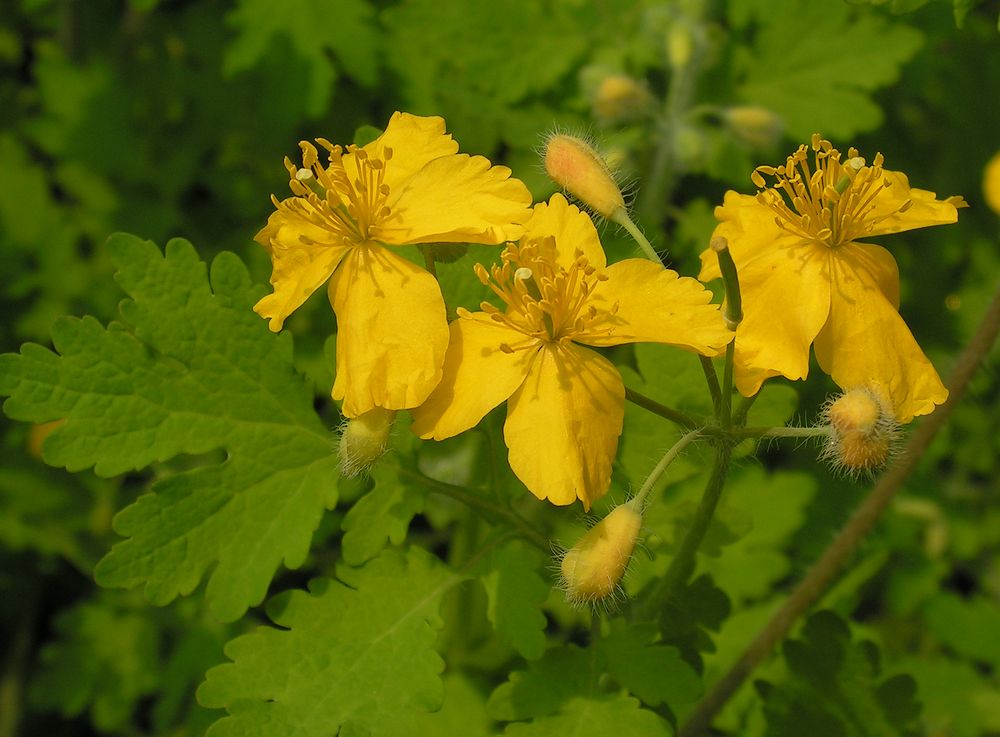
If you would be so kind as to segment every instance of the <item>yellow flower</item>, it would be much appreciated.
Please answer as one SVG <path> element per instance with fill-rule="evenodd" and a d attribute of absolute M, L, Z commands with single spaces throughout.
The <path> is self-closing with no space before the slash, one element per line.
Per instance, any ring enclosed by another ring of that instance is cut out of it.
<path fill-rule="evenodd" d="M 732 338 L 709 294 L 699 283 L 644 259 L 630 259 L 608 266 L 591 218 L 556 193 L 547 204 L 536 205 L 520 244 L 508 246 L 490 275 L 479 265 L 476 273 L 506 303 L 505 311 L 483 302 L 481 312 L 462 311 L 452 325 L 442 382 L 414 414 L 413 430 L 423 438 L 445 439 L 475 426 L 490 410 L 507 400 L 507 417 L 504 432 L 511 468 L 534 495 L 563 506 L 579 498 L 586 507 L 606 492 L 622 426 L 624 389 L 618 370 L 602 355 L 582 345 L 601 347 L 646 341 L 666 343 L 713 356 Z"/>
<path fill-rule="evenodd" d="M 832 145 L 815 134 L 812 141 L 813 161 L 810 166 L 807 146 L 800 147 L 781 167 L 758 166 L 751 178 L 760 190 L 755 197 L 729 191 L 715 215 L 720 221 L 712 237 L 726 237 L 739 273 L 744 313 L 735 341 L 735 381 L 744 396 L 755 395 L 766 378 L 781 375 L 793 380 L 807 377 L 810 344 L 814 344 L 819 365 L 844 389 L 871 384 L 888 396 L 900 423 L 930 412 L 947 398 L 946 389 L 899 314 L 899 277 L 895 260 L 884 247 L 856 242 L 860 239 L 957 221 L 957 208 L 965 206 L 961 196 L 938 200 L 933 192 L 911 188 L 905 174 L 884 170 L 880 153 L 869 166 L 852 147 L 845 161 Z M 717 258 L 711 248 L 702 254 L 702 281 L 720 277 Z M 766 187 L 765 175 L 775 182 Z"/>
<path fill-rule="evenodd" d="M 327 151 L 327 163 L 320 162 L 316 147 L 302 141 L 303 167 L 298 168 L 286 159 L 293 196 L 275 203 L 276 210 L 255 238 L 271 253 L 273 293 L 258 301 L 254 311 L 270 320 L 270 329 L 279 332 L 285 319 L 325 282 L 338 323 L 337 370 L 332 396 L 343 401 L 343 413 L 355 418 L 376 406 L 392 410 L 420 405 L 439 380 L 448 334 L 444 303 L 437 282 L 430 274 L 399 254 L 393 247 L 414 244 L 453 243 L 497 244 L 518 238 L 530 213 L 531 195 L 506 167 L 493 166 L 483 157 L 457 154 L 458 144 L 446 133 L 443 119 L 396 112 L 380 137 L 362 148 L 336 146 L 321 138 L 317 142 Z"/>
<path fill-rule="evenodd" d="M 986 201 L 989 207 L 995 212 L 1000 214 L 1000 151 L 989 160 L 984 171 L 983 188 Z"/>

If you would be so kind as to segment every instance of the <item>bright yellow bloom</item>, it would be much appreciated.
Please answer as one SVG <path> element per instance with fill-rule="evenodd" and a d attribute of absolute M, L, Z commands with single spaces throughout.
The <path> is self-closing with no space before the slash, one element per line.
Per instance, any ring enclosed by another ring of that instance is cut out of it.
<path fill-rule="evenodd" d="M 1000 151 L 989 160 L 984 171 L 983 188 L 986 201 L 989 207 L 995 212 L 1000 214 Z"/>
<path fill-rule="evenodd" d="M 442 382 L 414 414 L 413 430 L 423 438 L 445 439 L 475 426 L 490 410 L 507 400 L 507 417 L 504 432 L 511 468 L 534 495 L 563 506 L 581 498 L 586 508 L 607 490 L 623 417 L 624 389 L 618 370 L 604 357 L 580 344 L 600 347 L 647 341 L 666 343 L 713 356 L 731 339 L 716 305 L 701 284 L 644 259 L 629 259 L 609 266 L 591 219 L 557 193 L 548 204 L 537 204 L 520 244 L 508 246 L 502 254 L 503 264 L 488 273 L 479 265 L 476 273 L 507 305 L 504 311 L 484 302 L 481 312 L 460 311 L 459 319 L 453 321 Z"/>
<path fill-rule="evenodd" d="M 812 138 L 813 161 L 810 167 L 807 145 L 801 146 L 782 167 L 759 166 L 751 178 L 760 190 L 755 197 L 729 191 L 715 215 L 720 221 L 712 237 L 726 237 L 739 273 L 744 313 L 735 341 L 735 381 L 744 396 L 755 395 L 766 378 L 781 375 L 793 380 L 807 377 L 810 347 L 814 343 L 818 363 L 843 389 L 872 384 L 889 397 L 900 423 L 930 412 L 947 398 L 946 389 L 899 314 L 899 276 L 894 258 L 883 247 L 856 242 L 860 238 L 955 222 L 962 197 L 938 200 L 933 192 L 912 188 L 904 174 L 883 169 L 881 153 L 868 166 L 853 147 L 843 162 L 839 151 L 817 135 Z M 702 254 L 702 281 L 720 277 L 717 257 L 710 248 Z M 775 182 L 766 187 L 765 175 Z"/>
<path fill-rule="evenodd" d="M 444 119 L 396 112 L 379 138 L 363 147 L 340 147 L 318 138 L 329 159 L 323 164 L 314 145 L 302 141 L 303 167 L 299 168 L 286 159 L 293 196 L 281 201 L 273 198 L 276 209 L 256 238 L 271 254 L 273 293 L 260 300 L 253 309 L 270 320 L 270 329 L 279 332 L 285 319 L 325 282 L 338 321 L 337 370 L 332 396 L 343 401 L 343 413 L 355 418 L 376 406 L 392 410 L 418 406 L 439 381 L 448 334 L 444 303 L 437 282 L 430 274 L 399 254 L 393 247 L 414 244 L 453 243 L 497 244 L 518 238 L 530 213 L 531 195 L 506 167 L 493 166 L 483 157 L 457 154 L 458 145 L 445 131 Z"/>

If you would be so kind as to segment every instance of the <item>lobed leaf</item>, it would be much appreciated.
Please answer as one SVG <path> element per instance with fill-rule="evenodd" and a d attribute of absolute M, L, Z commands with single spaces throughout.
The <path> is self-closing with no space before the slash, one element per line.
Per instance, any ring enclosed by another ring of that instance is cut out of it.
<path fill-rule="evenodd" d="M 227 709 L 230 713 L 211 727 L 206 737 L 287 737 L 309 735 L 367 734 L 373 737 L 413 734 L 420 715 L 442 707 L 443 689 L 440 674 L 445 664 L 433 649 L 441 622 L 438 611 L 442 594 L 461 579 L 421 549 L 389 550 L 359 569 L 338 566 L 338 579 L 314 579 L 308 592 L 295 590 L 271 599 L 266 610 L 277 627 L 263 627 L 229 642 L 224 652 L 234 662 L 211 668 L 197 694 L 204 706 Z"/>
<path fill-rule="evenodd" d="M 42 454 L 47 462 L 73 471 L 93 466 L 98 475 L 111 476 L 183 455 L 225 454 L 226 459 L 158 480 L 149 492 L 114 518 L 115 531 L 130 539 L 116 545 L 97 567 L 96 578 L 104 586 L 132 587 L 143 584 L 150 600 L 161 605 L 194 590 L 209 571 L 206 597 L 215 614 L 230 621 L 261 600 L 279 563 L 294 568 L 302 564 L 323 511 L 336 503 L 336 461 L 328 435 L 313 410 L 311 392 L 293 367 L 290 338 L 273 335 L 251 309 L 259 290 L 252 287 L 245 267 L 234 255 L 222 253 L 213 263 L 210 282 L 191 244 L 177 239 L 168 243 L 165 256 L 153 243 L 119 234 L 108 241 L 119 283 L 130 297 L 119 306 L 124 322 L 103 327 L 93 318 L 59 320 L 53 328 L 54 351 L 29 343 L 19 353 L 0 356 L 0 393 L 11 395 L 3 406 L 9 417 L 38 423 L 65 420 L 45 441 Z"/>

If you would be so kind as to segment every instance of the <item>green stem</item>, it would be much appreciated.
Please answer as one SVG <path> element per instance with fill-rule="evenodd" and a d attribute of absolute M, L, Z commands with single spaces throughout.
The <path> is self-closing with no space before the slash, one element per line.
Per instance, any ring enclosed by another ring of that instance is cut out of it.
<path fill-rule="evenodd" d="M 730 342 L 727 347 L 724 368 L 724 374 L 723 383 L 721 389 L 721 404 L 720 419 L 721 427 L 726 430 L 730 429 L 732 425 L 732 411 L 731 409 L 732 399 L 734 352 L 734 342 Z"/>
<path fill-rule="evenodd" d="M 631 502 L 637 509 L 641 509 L 648 495 L 667 468 L 686 447 L 704 432 L 699 428 L 688 433 L 678 440 L 665 454 L 651 472 Z"/>
<path fill-rule="evenodd" d="M 737 439 L 758 438 L 762 439 L 773 438 L 799 438 L 828 437 L 831 431 L 829 424 L 816 427 L 758 427 L 732 428 L 726 432 L 731 437 Z"/>
<path fill-rule="evenodd" d="M 487 500 L 463 487 L 443 482 L 403 466 L 395 466 L 397 473 L 419 483 L 435 493 L 450 497 L 494 519 L 501 519 L 507 522 L 531 543 L 547 554 L 552 552 L 549 540 L 513 510 Z"/>
<path fill-rule="evenodd" d="M 731 454 L 731 443 L 721 438 L 716 445 L 715 463 L 691 525 L 683 538 L 676 554 L 664 575 L 651 587 L 643 603 L 638 609 L 641 619 L 651 619 L 664 603 L 670 600 L 687 581 L 695 567 L 695 556 L 711 524 L 729 469 Z"/>
<path fill-rule="evenodd" d="M 714 410 L 717 418 L 721 415 L 721 398 L 722 394 L 717 374 L 711 359 L 708 356 L 698 355 L 705 376 L 708 388 L 712 398 Z"/>
<path fill-rule="evenodd" d="M 699 427 L 698 421 L 684 413 L 661 404 L 650 398 L 627 387 L 625 389 L 625 398 L 632 403 L 688 429 L 693 429 Z"/>
<path fill-rule="evenodd" d="M 751 397 L 741 397 L 741 401 L 734 411 L 732 419 L 733 425 L 738 426 L 743 425 L 745 422 L 749 411 L 759 395 L 759 392 Z"/>
<path fill-rule="evenodd" d="M 883 474 L 876 485 L 780 608 L 772 617 L 730 669 L 711 689 L 693 711 L 678 732 L 678 737 L 698 737 L 708 730 L 712 720 L 754 670 L 828 588 L 870 531 L 922 457 L 961 399 L 972 378 L 990 351 L 1000 332 L 1000 289 L 995 294 L 975 334 L 962 352 L 948 381 L 949 398 L 918 426 L 896 463 Z"/>
<path fill-rule="evenodd" d="M 612 215 L 610 219 L 617 224 L 624 228 L 632 237 L 640 247 L 646 257 L 655 263 L 662 265 L 662 260 L 650 242 L 632 220 L 628 214 L 624 207 L 619 207 Z"/>

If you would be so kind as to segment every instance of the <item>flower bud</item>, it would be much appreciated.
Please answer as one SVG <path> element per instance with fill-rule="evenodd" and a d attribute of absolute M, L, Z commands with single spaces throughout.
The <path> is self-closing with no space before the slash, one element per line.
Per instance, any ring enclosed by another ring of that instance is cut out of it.
<path fill-rule="evenodd" d="M 881 392 L 871 387 L 858 387 L 842 394 L 827 405 L 823 414 L 831 429 L 830 438 L 821 456 L 832 462 L 834 466 L 855 474 L 872 471 L 884 465 L 891 455 L 898 433 L 898 426 L 890 405 Z"/>
<path fill-rule="evenodd" d="M 624 198 L 605 161 L 591 146 L 581 139 L 564 134 L 553 134 L 546 141 L 544 153 L 544 164 L 546 172 L 552 180 L 584 204 L 602 216 L 609 219 L 617 210 L 625 208 Z"/>
<path fill-rule="evenodd" d="M 388 443 L 396 412 L 376 407 L 356 418 L 348 419 L 342 429 L 339 445 L 340 467 L 341 474 L 346 477 L 352 477 L 369 470 L 388 448 Z"/>
<path fill-rule="evenodd" d="M 609 74 L 602 79 L 594 93 L 592 103 L 593 114 L 601 123 L 610 124 L 628 122 L 642 117 L 649 109 L 652 98 L 645 86 L 628 75 L 622 74 Z"/>
<path fill-rule="evenodd" d="M 615 593 L 630 561 L 642 525 L 642 515 L 631 502 L 617 507 L 585 534 L 563 557 L 560 564 L 562 584 L 568 599 L 573 605 L 601 601 Z"/>
<path fill-rule="evenodd" d="M 756 106 L 737 106 L 726 109 L 723 113 L 723 119 L 728 129 L 740 140 L 749 145 L 762 148 L 776 144 L 780 139 L 784 127 L 782 119 L 776 114 L 768 109 Z"/>

